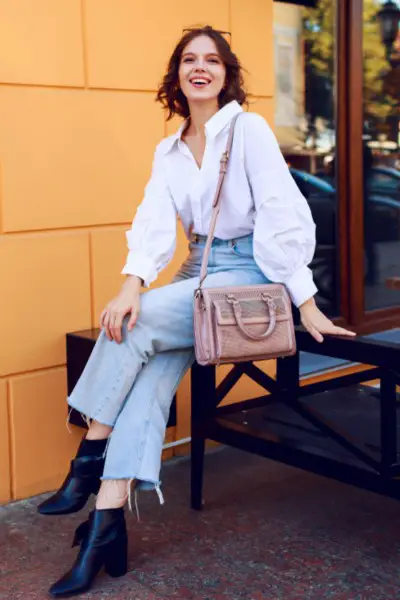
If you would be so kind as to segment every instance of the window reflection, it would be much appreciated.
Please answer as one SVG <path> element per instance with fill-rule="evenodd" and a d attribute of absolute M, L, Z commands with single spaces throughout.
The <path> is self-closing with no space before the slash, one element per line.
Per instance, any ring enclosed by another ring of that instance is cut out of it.
<path fill-rule="evenodd" d="M 274 31 L 276 90 L 275 131 L 281 148 L 297 184 L 309 203 L 317 228 L 317 246 L 314 260 L 311 266 L 319 292 L 316 300 L 326 313 L 332 316 L 339 315 L 340 292 L 339 283 L 339 253 L 338 214 L 341 204 L 337 189 L 335 99 L 336 2 L 331 0 L 316 0 L 315 8 L 305 8 L 297 5 L 274 2 Z M 400 274 L 400 33 L 396 36 L 396 27 L 391 40 L 386 36 L 384 40 L 377 16 L 383 5 L 380 0 L 363 0 L 363 98 L 359 108 L 363 110 L 364 136 L 360 143 L 363 149 L 363 193 L 358 200 L 363 205 L 364 219 L 365 306 L 367 310 L 400 305 L 400 293 L 387 288 L 387 280 Z M 361 239 L 353 239 L 350 244 L 363 244 Z M 395 0 L 400 7 L 400 0 Z"/>
<path fill-rule="evenodd" d="M 363 54 L 364 60 L 363 71 L 364 77 L 363 96 L 364 125 L 363 148 L 363 157 L 365 264 L 365 306 L 366 310 L 383 308 L 400 304 L 400 292 L 388 289 L 386 283 L 390 277 L 400 276 L 400 159 L 399 138 L 400 72 L 400 31 L 396 40 L 396 27 L 392 37 L 383 36 L 376 15 L 382 8 L 382 3 L 374 0 L 364 0 L 363 11 Z"/>
<path fill-rule="evenodd" d="M 400 304 L 400 293 L 387 288 L 386 282 L 389 278 L 400 275 L 400 171 L 394 167 L 378 153 L 373 153 L 368 144 L 364 144 L 364 224 L 365 246 L 365 302 L 367 311 L 385 307 Z"/>
<path fill-rule="evenodd" d="M 317 227 L 317 249 L 311 266 L 319 292 L 316 300 L 325 312 L 333 316 L 339 314 L 339 299 L 337 241 L 337 210 L 338 204 L 335 165 L 335 147 L 336 139 L 334 109 L 334 84 L 335 80 L 334 61 L 336 6 L 333 0 L 318 0 L 315 8 L 310 9 L 290 4 L 274 3 L 274 32 L 276 88 L 275 131 L 282 151 L 289 165 L 293 177 L 309 204 Z"/>

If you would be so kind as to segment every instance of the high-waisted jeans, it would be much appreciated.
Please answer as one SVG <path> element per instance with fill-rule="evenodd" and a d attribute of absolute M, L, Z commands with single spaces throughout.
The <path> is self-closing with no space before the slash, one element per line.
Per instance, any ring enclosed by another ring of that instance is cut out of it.
<path fill-rule="evenodd" d="M 136 480 L 136 489 L 156 489 L 160 496 L 159 479 L 163 443 L 171 403 L 176 390 L 182 378 L 194 361 L 193 310 L 193 296 L 198 285 L 201 262 L 206 238 L 194 235 L 189 246 L 190 253 L 171 284 L 144 293 L 141 297 L 141 308 L 137 322 L 133 330 L 128 333 L 125 319 L 123 327 L 123 340 L 121 344 L 108 340 L 103 330 L 86 366 L 68 401 L 69 405 L 87 418 L 114 427 L 107 448 L 103 479 L 119 479 Z M 269 283 L 253 259 L 252 235 L 228 241 L 214 239 L 210 254 L 205 287 L 261 284 Z"/>

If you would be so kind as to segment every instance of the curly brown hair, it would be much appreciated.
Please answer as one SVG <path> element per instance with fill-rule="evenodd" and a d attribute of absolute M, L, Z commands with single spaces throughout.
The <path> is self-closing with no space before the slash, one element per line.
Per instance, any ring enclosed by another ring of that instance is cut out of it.
<path fill-rule="evenodd" d="M 168 112 L 167 120 L 169 120 L 176 114 L 187 119 L 190 113 L 187 100 L 180 88 L 179 83 L 179 69 L 184 48 L 194 39 L 203 35 L 207 36 L 214 41 L 218 52 L 226 68 L 226 84 L 219 94 L 219 104 L 220 108 L 232 101 L 236 100 L 240 105 L 247 104 L 247 95 L 244 89 L 243 69 L 237 57 L 232 51 L 228 43 L 221 33 L 208 24 L 207 26 L 194 28 L 187 31 L 182 37 L 175 48 L 169 60 L 167 71 L 160 85 L 156 98 Z"/>

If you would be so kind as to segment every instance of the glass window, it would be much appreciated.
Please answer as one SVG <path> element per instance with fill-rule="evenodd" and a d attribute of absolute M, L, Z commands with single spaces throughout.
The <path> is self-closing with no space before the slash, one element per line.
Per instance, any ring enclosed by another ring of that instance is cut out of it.
<path fill-rule="evenodd" d="M 335 105 L 335 37 L 336 5 L 334 0 L 317 0 L 315 8 L 306 8 L 292 4 L 274 2 L 274 41 L 276 82 L 275 103 L 275 132 L 282 151 L 289 165 L 293 177 L 309 204 L 317 227 L 317 249 L 311 266 L 316 284 L 319 289 L 317 300 L 322 309 L 331 316 L 339 315 L 339 277 L 337 217 L 338 205 L 335 163 L 336 130 L 334 109 Z"/>
<path fill-rule="evenodd" d="M 392 35 L 384 36 L 376 14 L 385 6 L 376 0 L 364 0 L 363 9 L 363 103 L 364 122 L 363 149 L 364 219 L 365 305 L 366 311 L 400 305 L 400 293 L 387 288 L 387 279 L 400 275 L 400 149 L 399 145 L 400 67 L 400 35 L 397 24 L 392 30 Z"/>

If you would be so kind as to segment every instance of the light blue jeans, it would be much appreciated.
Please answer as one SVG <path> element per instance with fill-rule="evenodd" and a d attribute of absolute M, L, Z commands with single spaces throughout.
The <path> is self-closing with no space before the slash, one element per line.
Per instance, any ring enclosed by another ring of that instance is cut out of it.
<path fill-rule="evenodd" d="M 123 326 L 123 340 L 121 344 L 108 340 L 103 330 L 86 366 L 68 401 L 69 405 L 87 418 L 114 427 L 107 447 L 105 465 L 102 479 L 119 479 L 136 480 L 136 489 L 156 489 L 160 495 L 159 480 L 163 442 L 172 399 L 182 378 L 194 361 L 193 312 L 193 296 L 198 285 L 201 261 L 205 245 L 205 237 L 194 235 L 189 246 L 190 254 L 170 285 L 148 291 L 141 296 L 141 309 L 136 325 L 130 333 L 126 329 L 126 319 Z M 209 258 L 208 273 L 204 286 L 211 287 L 269 283 L 253 259 L 253 240 L 251 235 L 228 241 L 214 239 Z"/>

